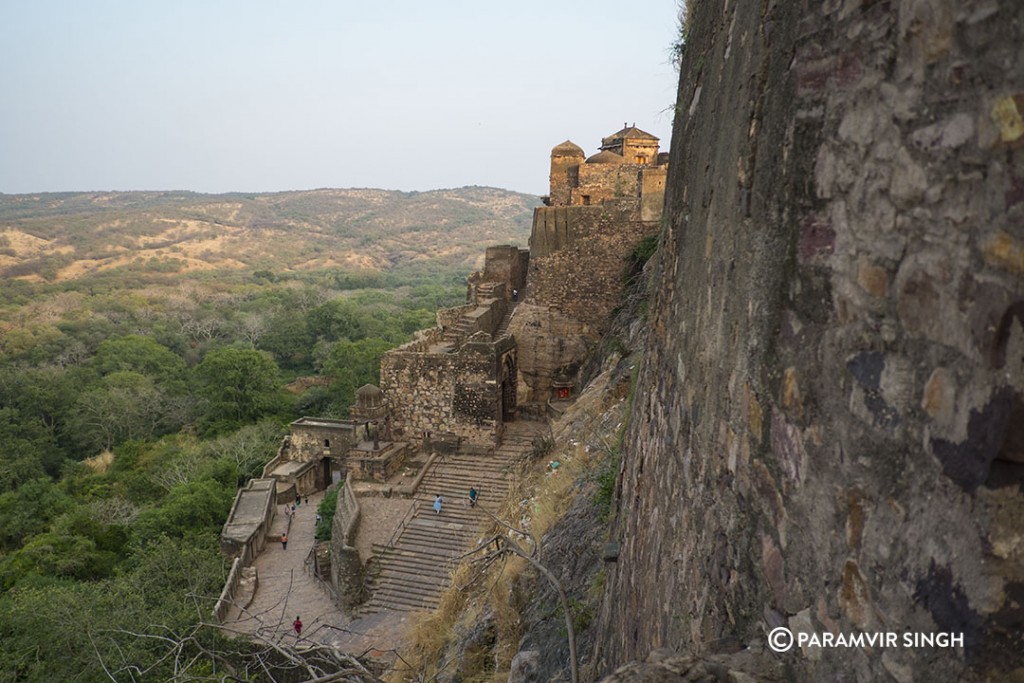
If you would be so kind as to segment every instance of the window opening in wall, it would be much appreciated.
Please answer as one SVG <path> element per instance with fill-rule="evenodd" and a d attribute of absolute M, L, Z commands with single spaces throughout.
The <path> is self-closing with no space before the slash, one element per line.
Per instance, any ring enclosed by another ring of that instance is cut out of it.
<path fill-rule="evenodd" d="M 647 158 L 646 156 L 638 155 L 636 158 L 636 163 L 639 164 L 646 164 L 647 162 Z"/>
<path fill-rule="evenodd" d="M 325 439 L 324 442 L 324 446 L 325 448 L 329 448 L 330 446 L 330 441 L 329 439 Z"/>
<path fill-rule="evenodd" d="M 590 205 L 591 203 L 591 196 L 589 195 L 583 195 L 582 197 L 583 205 Z"/>

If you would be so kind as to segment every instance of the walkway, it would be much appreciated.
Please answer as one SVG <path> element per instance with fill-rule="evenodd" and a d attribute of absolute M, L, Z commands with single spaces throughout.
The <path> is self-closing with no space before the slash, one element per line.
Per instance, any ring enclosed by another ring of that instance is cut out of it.
<path fill-rule="evenodd" d="M 283 549 L 280 542 L 269 542 L 253 563 L 256 570 L 258 582 L 250 604 L 245 609 L 233 608 L 223 623 L 226 629 L 259 636 L 276 641 L 286 638 L 295 639 L 292 622 L 299 615 L 304 623 L 303 634 L 320 642 L 330 642 L 332 629 L 324 633 L 323 625 L 342 626 L 349 620 L 335 606 L 327 588 L 312 575 L 312 567 L 306 563 L 314 544 L 316 509 L 324 495 L 322 491 L 308 497 L 308 501 L 299 506 L 291 518 L 287 549 Z M 279 505 L 271 530 L 271 537 L 276 539 L 289 528 L 289 518 L 283 513 L 283 506 Z M 244 604 L 247 597 L 236 596 L 236 603 Z"/>

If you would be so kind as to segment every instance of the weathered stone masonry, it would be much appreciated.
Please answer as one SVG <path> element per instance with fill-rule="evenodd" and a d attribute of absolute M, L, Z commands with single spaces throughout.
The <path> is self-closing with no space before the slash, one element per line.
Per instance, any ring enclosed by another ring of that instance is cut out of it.
<path fill-rule="evenodd" d="M 514 339 L 507 337 L 496 343 L 485 340 L 466 342 L 456 353 L 409 350 L 403 347 L 382 357 L 381 381 L 392 398 L 397 423 L 402 425 L 407 438 L 419 438 L 425 433 L 452 432 L 469 441 L 490 442 L 499 437 L 502 419 L 501 389 L 503 368 L 515 361 Z"/>
<path fill-rule="evenodd" d="M 669 182 L 669 219 L 658 266 L 651 330 L 624 450 L 615 534 L 623 549 L 608 578 L 598 662 L 602 672 L 661 646 L 702 654 L 729 640 L 764 644 L 764 633 L 781 624 L 801 632 L 964 632 L 965 648 L 860 648 L 799 651 L 778 656 L 795 680 L 1009 680 L 1024 668 L 1024 438 L 1024 159 L 1024 4 L 1015 1 L 753 2 L 696 2 L 682 69 Z"/>
<path fill-rule="evenodd" d="M 668 166 L 666 156 L 658 153 L 658 139 L 632 126 L 628 126 L 602 140 L 601 151 L 586 159 L 582 149 L 568 140 L 556 146 L 551 153 L 550 193 L 544 207 L 536 208 L 530 242 L 530 255 L 525 304 L 520 307 L 509 328 L 519 341 L 520 355 L 518 386 L 520 404 L 544 405 L 553 395 L 553 384 L 558 377 L 572 377 L 606 329 L 613 310 L 621 303 L 624 288 L 623 275 L 629 255 L 643 238 L 659 231 Z"/>

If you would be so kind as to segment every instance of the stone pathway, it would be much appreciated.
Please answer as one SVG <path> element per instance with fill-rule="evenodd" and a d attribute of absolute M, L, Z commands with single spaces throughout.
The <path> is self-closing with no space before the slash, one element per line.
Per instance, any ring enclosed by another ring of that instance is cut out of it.
<path fill-rule="evenodd" d="M 292 624 L 296 616 L 301 616 L 304 625 L 303 636 L 321 642 L 331 642 L 333 628 L 323 629 L 324 624 L 336 627 L 344 626 L 348 619 L 334 604 L 328 589 L 312 575 L 312 565 L 306 563 L 314 544 L 316 509 L 324 495 L 322 491 L 308 497 L 291 518 L 287 549 L 283 549 L 278 541 L 269 542 L 254 562 L 258 581 L 251 603 L 245 609 L 233 608 L 223 623 L 226 630 L 256 635 L 275 641 L 286 639 L 296 640 Z M 283 506 L 279 506 L 271 531 L 271 538 L 280 538 L 281 533 L 289 529 L 289 519 L 283 512 Z"/>

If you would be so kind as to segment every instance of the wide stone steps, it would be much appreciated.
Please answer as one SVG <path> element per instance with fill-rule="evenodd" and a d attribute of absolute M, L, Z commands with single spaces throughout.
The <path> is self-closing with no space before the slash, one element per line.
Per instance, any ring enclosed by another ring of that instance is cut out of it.
<path fill-rule="evenodd" d="M 437 608 L 443 590 L 449 585 L 451 573 L 460 557 L 482 540 L 481 530 L 489 518 L 485 510 L 494 512 L 507 495 L 508 477 L 516 462 L 534 448 L 532 438 L 512 436 L 490 454 L 478 455 L 461 452 L 441 458 L 424 477 L 420 485 L 413 514 L 391 546 L 373 546 L 375 568 L 371 572 L 366 584 L 373 594 L 359 612 L 369 614 L 384 610 L 411 611 Z M 480 495 L 477 508 L 468 507 L 468 492 L 470 487 L 476 488 Z M 433 511 L 434 497 L 437 493 L 443 497 L 442 512 L 438 514 Z"/>

